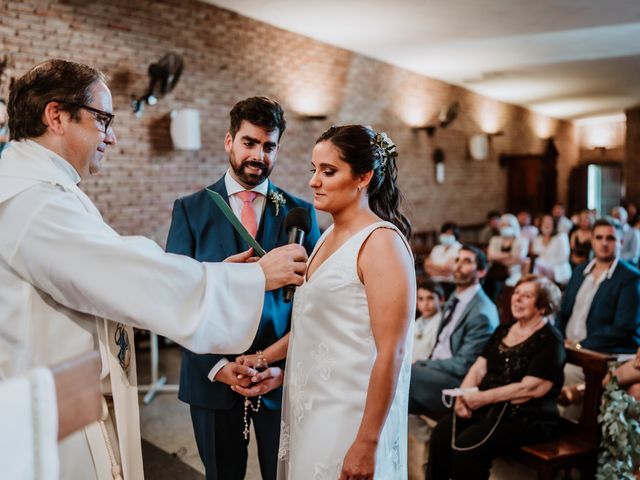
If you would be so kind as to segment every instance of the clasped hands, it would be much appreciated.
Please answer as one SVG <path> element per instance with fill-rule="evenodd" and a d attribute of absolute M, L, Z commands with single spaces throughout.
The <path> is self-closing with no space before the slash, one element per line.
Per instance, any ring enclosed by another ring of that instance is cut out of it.
<path fill-rule="evenodd" d="M 472 412 L 490 403 L 486 398 L 486 391 L 475 391 L 477 392 L 472 392 L 456 397 L 454 406 L 454 410 L 457 416 L 463 418 L 469 418 L 472 416 Z"/>
<path fill-rule="evenodd" d="M 220 381 L 229 385 L 232 390 L 247 397 L 253 397 L 266 394 L 282 385 L 284 377 L 284 373 L 280 367 L 269 367 L 259 371 L 258 367 L 262 364 L 262 360 L 256 355 L 242 355 L 222 367 L 215 376 L 216 381 Z"/>

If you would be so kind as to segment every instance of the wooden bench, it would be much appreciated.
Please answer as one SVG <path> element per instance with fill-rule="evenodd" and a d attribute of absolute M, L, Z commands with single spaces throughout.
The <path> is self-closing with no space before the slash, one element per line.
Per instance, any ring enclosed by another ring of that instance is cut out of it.
<path fill-rule="evenodd" d="M 511 457 L 537 471 L 540 480 L 554 480 L 559 472 L 565 471 L 565 478 L 572 478 L 569 473 L 571 469 L 577 469 L 580 473 L 582 479 L 594 479 L 597 465 L 597 454 L 600 438 L 600 427 L 597 421 L 601 397 L 603 392 L 602 381 L 607 372 L 609 361 L 614 360 L 614 356 L 584 349 L 567 348 L 567 362 L 582 367 L 585 375 L 585 387 L 582 413 L 577 423 L 562 419 L 559 435 L 551 441 L 520 447 Z"/>

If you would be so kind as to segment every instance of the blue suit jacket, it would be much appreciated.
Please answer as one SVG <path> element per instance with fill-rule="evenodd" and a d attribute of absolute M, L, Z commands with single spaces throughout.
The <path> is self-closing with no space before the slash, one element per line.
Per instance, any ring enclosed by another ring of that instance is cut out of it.
<path fill-rule="evenodd" d="M 244 251 L 248 247 L 204 189 L 175 201 L 166 248 L 168 252 L 187 255 L 200 261 L 219 262 L 232 255 Z M 180 379 L 179 398 L 186 403 L 204 408 L 219 409 L 230 409 L 242 397 L 231 390 L 229 386 L 221 382 L 211 382 L 207 376 L 211 370 L 224 356 L 213 354 L 196 354 L 183 348 Z M 295 207 L 302 207 L 310 211 L 312 227 L 305 241 L 305 248 L 310 253 L 320 235 L 313 206 L 308 203 L 289 194 L 270 183 L 269 192 L 275 190 L 283 194 L 286 201 L 276 216 L 274 203 L 267 199 L 256 237 L 257 241 L 267 251 L 287 243 L 288 239 L 284 227 L 284 220 L 289 210 Z M 266 292 L 261 320 L 255 339 L 247 352 L 238 352 L 237 355 L 264 349 L 286 334 L 290 327 L 291 303 L 283 303 L 282 288 L 274 291 Z M 270 409 L 280 408 L 281 389 L 277 389 L 263 397 L 263 403 Z M 208 188 L 219 193 L 228 203 L 228 195 L 223 177 Z M 236 355 L 225 355 L 232 362 Z"/>
<path fill-rule="evenodd" d="M 423 366 L 436 369 L 458 378 L 462 379 L 480 354 L 499 323 L 499 315 L 495 305 L 481 288 L 467 305 L 460 318 L 450 338 L 450 343 L 452 358 L 446 359 L 428 360 L 417 363 Z M 443 329 L 442 319 L 438 331 L 438 337 Z"/>
<path fill-rule="evenodd" d="M 586 320 L 587 338 L 580 344 L 586 348 L 598 351 L 612 353 L 634 353 L 640 345 L 640 271 L 625 261 L 619 260 L 618 264 L 611 277 L 603 280 L 595 294 Z M 556 318 L 556 326 L 565 336 L 567 324 L 571 316 L 577 293 L 585 278 L 584 273 L 588 263 L 584 263 L 576 267 L 564 293 L 561 309 Z"/>

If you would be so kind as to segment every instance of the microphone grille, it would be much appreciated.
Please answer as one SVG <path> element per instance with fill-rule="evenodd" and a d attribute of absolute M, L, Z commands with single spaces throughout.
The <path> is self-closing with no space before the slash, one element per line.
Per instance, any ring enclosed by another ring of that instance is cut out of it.
<path fill-rule="evenodd" d="M 311 227 L 311 218 L 308 210 L 301 207 L 295 207 L 289 211 L 285 219 L 285 231 L 288 231 L 293 228 L 297 228 L 305 232 L 305 234 L 308 234 Z"/>

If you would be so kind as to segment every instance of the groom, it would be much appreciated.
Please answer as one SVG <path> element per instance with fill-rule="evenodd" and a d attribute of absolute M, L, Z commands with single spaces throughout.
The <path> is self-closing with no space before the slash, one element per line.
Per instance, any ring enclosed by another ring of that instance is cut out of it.
<path fill-rule="evenodd" d="M 243 434 L 245 421 L 254 423 L 262 479 L 275 479 L 280 426 L 281 388 L 269 392 L 258 403 L 254 397 L 251 406 L 245 407 L 243 397 L 230 389 L 232 385 L 248 386 L 250 382 L 244 374 L 247 368 L 234 362 L 236 355 L 199 355 L 183 349 L 179 398 L 190 405 L 192 422 L 200 456 L 205 466 L 207 480 L 243 480 L 246 470 L 248 441 Z M 265 97 L 253 97 L 238 102 L 230 111 L 230 126 L 224 140 L 230 166 L 225 175 L 208 188 L 219 193 L 229 204 L 236 216 L 266 251 L 287 243 L 287 236 L 283 224 L 289 210 L 301 206 L 309 211 L 313 225 L 304 243 L 309 254 L 320 235 L 312 205 L 285 192 L 267 180 L 275 164 L 281 138 L 286 125 L 282 108 L 278 103 Z M 166 251 L 186 255 L 201 261 L 221 261 L 231 255 L 247 250 L 246 244 L 205 191 L 200 191 L 175 201 Z M 249 350 L 238 354 L 252 354 L 265 349 L 287 333 L 290 326 L 291 303 L 284 303 L 282 289 L 265 293 L 264 305 L 259 329 Z"/>

